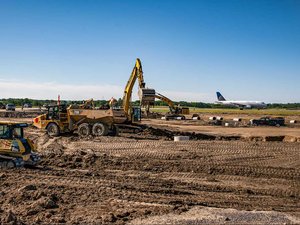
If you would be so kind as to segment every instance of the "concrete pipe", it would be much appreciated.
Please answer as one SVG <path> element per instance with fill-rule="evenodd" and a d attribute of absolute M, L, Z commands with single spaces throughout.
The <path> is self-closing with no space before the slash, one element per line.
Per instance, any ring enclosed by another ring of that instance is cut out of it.
<path fill-rule="evenodd" d="M 175 142 L 184 141 L 189 141 L 189 136 L 174 136 L 174 140 Z"/>
<path fill-rule="evenodd" d="M 233 118 L 233 121 L 239 122 L 243 120 L 240 118 Z"/>

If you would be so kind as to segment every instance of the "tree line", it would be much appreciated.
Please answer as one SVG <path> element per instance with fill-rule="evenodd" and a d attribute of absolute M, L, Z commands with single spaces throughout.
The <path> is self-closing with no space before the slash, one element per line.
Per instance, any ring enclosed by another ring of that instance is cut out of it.
<path fill-rule="evenodd" d="M 2 98 L 4 99 L 0 99 L 0 103 L 5 104 L 12 103 L 16 105 L 17 106 L 21 106 L 25 104 L 25 103 L 29 103 L 34 107 L 41 107 L 45 105 L 53 104 L 57 104 L 57 100 L 41 100 L 25 98 L 7 98 L 9 99 Z M 230 107 L 216 104 L 212 103 L 194 102 L 178 101 L 180 102 L 174 102 L 175 105 L 178 105 L 186 107 L 203 108 L 232 108 Z M 290 109 L 300 109 L 300 103 L 272 103 L 267 105 L 267 108 Z M 97 107 L 108 104 L 108 100 L 94 100 L 94 105 Z M 61 102 L 64 104 L 68 105 L 73 104 L 82 104 L 83 102 L 84 101 L 80 101 L 62 100 Z M 153 106 L 168 106 L 165 102 L 161 101 L 155 101 L 155 105 Z M 132 102 L 132 105 L 137 106 L 139 106 L 140 102 L 141 101 L 137 100 Z M 117 106 L 122 106 L 122 100 L 120 97 L 117 101 Z M 236 107 L 231 107 L 234 108 Z"/>

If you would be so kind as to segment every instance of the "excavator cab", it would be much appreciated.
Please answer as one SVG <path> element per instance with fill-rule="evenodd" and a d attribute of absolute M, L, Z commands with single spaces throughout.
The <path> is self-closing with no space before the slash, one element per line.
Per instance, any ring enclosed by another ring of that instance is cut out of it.
<path fill-rule="evenodd" d="M 45 119 L 50 120 L 58 120 L 62 118 L 60 117 L 66 117 L 67 109 L 66 105 L 50 105 L 48 106 L 47 107 L 47 112 L 46 116 L 47 118 Z"/>

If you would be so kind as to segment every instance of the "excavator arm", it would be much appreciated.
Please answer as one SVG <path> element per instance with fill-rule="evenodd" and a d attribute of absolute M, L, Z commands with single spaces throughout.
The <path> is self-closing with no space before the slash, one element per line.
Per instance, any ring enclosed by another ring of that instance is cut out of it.
<path fill-rule="evenodd" d="M 152 89 L 145 88 L 145 84 L 143 74 L 142 66 L 141 62 L 139 58 L 138 59 L 137 57 L 136 62 L 125 88 L 123 98 L 123 108 L 126 115 L 129 120 L 131 119 L 130 112 L 131 108 L 130 101 L 131 101 L 132 91 L 135 83 L 138 78 L 139 95 L 140 101 L 141 101 L 141 105 L 153 105 L 155 100 L 155 91 L 156 90 Z"/>
<path fill-rule="evenodd" d="M 182 107 L 175 105 L 173 101 L 167 97 L 163 95 L 156 92 L 155 94 L 155 98 L 159 99 L 164 102 L 167 103 L 170 109 L 170 114 L 183 114 L 188 115 L 189 113 L 189 108 L 187 107 Z"/>
<path fill-rule="evenodd" d="M 89 109 L 94 108 L 94 103 L 93 99 L 91 99 L 84 101 L 84 103 L 78 106 L 81 108 L 84 109 Z"/>
<path fill-rule="evenodd" d="M 175 108 L 175 106 L 172 100 L 171 100 L 165 96 L 156 92 L 155 97 L 155 98 L 159 99 L 164 102 L 167 103 L 170 109 L 170 111 L 173 111 Z"/>
<path fill-rule="evenodd" d="M 125 112 L 125 113 L 129 114 L 130 104 L 130 102 L 132 94 L 132 90 L 136 81 L 137 77 L 139 81 L 139 86 L 140 88 L 144 88 L 145 87 L 145 83 L 144 83 L 142 67 L 141 62 L 139 58 L 138 59 L 137 57 L 136 62 L 125 88 L 123 98 L 123 108 Z"/>

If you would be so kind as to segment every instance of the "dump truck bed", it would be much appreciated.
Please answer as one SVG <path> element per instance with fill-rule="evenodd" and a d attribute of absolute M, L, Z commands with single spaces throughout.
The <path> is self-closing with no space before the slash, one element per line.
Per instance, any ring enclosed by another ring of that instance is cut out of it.
<path fill-rule="evenodd" d="M 107 124 L 111 124 L 114 122 L 113 117 L 113 111 L 110 109 L 105 110 L 101 109 L 97 110 L 93 109 L 68 109 L 68 113 L 70 118 L 74 123 L 89 122 L 102 122 Z"/>

